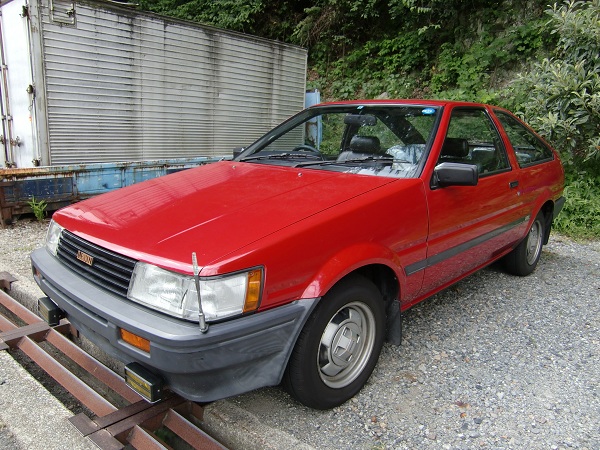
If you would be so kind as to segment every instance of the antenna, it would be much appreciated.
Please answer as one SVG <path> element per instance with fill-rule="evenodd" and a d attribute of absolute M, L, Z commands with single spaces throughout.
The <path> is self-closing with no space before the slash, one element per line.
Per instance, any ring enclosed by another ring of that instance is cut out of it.
<path fill-rule="evenodd" d="M 200 287 L 199 273 L 199 269 L 197 261 L 196 253 L 194 251 L 192 254 L 192 261 L 194 276 L 195 283 L 198 299 L 199 314 L 198 312 L 200 330 L 202 333 L 206 333 L 209 327 L 206 321 L 202 306 Z"/>

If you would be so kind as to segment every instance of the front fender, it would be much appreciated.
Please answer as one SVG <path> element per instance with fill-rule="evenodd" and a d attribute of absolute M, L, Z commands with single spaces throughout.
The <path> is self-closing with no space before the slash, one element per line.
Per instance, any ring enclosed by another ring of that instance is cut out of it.
<path fill-rule="evenodd" d="M 362 267 L 373 265 L 383 265 L 389 267 L 395 274 L 400 284 L 399 289 L 402 290 L 402 286 L 405 276 L 402 266 L 397 255 L 388 248 L 371 242 L 366 242 L 352 245 L 335 254 L 320 267 L 302 294 L 302 298 L 314 298 L 321 297 L 327 293 L 336 283 L 347 275 Z"/>

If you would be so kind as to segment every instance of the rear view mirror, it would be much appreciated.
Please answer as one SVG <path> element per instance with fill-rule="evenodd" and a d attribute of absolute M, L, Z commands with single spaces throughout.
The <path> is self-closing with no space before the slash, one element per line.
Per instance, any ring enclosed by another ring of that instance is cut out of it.
<path fill-rule="evenodd" d="M 344 123 L 348 125 L 373 126 L 377 123 L 377 119 L 375 116 L 367 114 L 366 115 L 354 114 L 349 114 L 344 117 Z"/>
<path fill-rule="evenodd" d="M 478 183 L 478 170 L 476 165 L 468 164 L 446 162 L 438 165 L 434 170 L 434 174 L 432 182 L 432 188 L 438 188 L 452 186 L 476 186 Z"/>

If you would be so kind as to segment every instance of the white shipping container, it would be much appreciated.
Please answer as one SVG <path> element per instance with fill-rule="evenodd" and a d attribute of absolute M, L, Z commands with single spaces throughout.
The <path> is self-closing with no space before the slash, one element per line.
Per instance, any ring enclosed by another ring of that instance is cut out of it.
<path fill-rule="evenodd" d="M 1 2 L 0 21 L 2 72 L 0 81 L 2 116 L 0 163 L 8 167 L 23 167 L 229 155 L 235 147 L 248 144 L 270 128 L 301 109 L 304 103 L 306 64 L 306 50 L 295 46 L 142 12 L 112 2 L 49 0 L 10 0 Z"/>

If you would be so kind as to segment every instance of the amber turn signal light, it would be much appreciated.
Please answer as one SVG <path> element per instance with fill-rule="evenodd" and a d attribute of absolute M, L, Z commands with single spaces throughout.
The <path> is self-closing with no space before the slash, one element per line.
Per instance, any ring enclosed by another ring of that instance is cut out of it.
<path fill-rule="evenodd" d="M 259 305 L 261 292 L 263 273 L 262 269 L 256 269 L 251 271 L 247 275 L 247 284 L 246 297 L 244 305 L 244 313 L 255 311 Z"/>
<path fill-rule="evenodd" d="M 127 343 L 139 349 L 148 353 L 150 352 L 150 341 L 126 330 L 122 329 L 121 328 L 120 332 L 122 340 Z"/>

